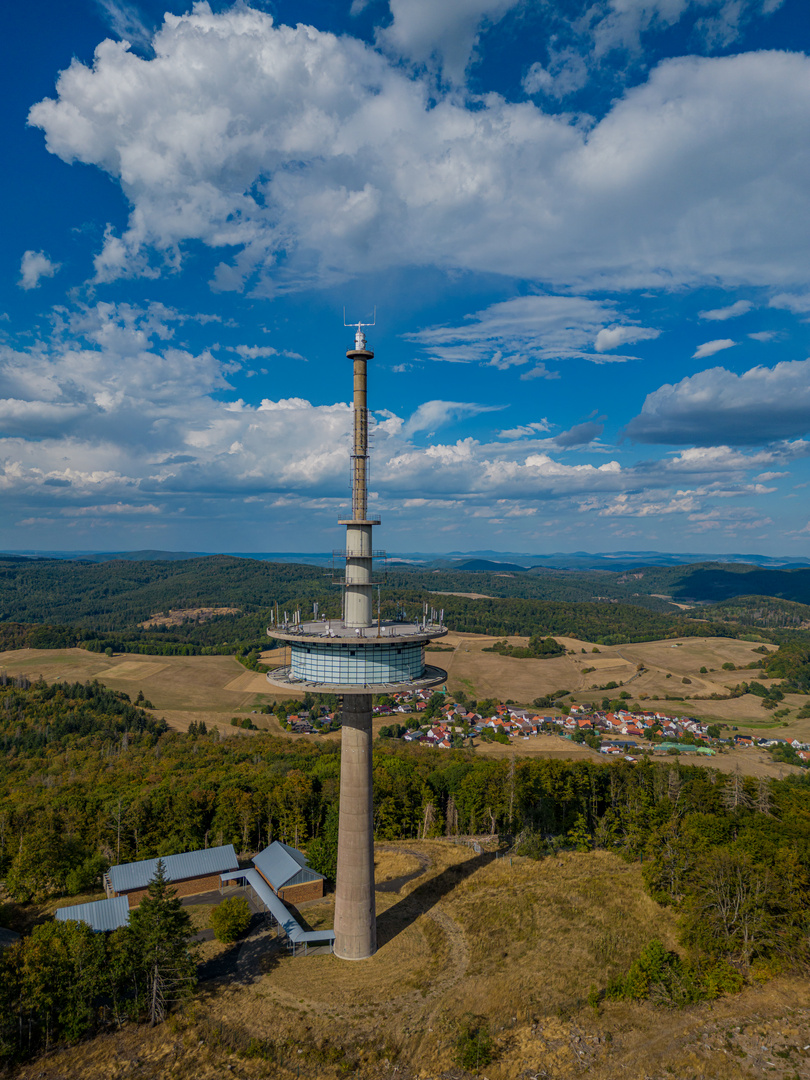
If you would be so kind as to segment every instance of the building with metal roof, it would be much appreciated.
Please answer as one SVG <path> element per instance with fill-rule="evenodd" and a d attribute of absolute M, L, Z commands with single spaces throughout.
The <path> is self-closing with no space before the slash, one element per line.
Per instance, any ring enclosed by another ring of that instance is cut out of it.
<path fill-rule="evenodd" d="M 19 940 L 20 940 L 20 934 L 8 929 L 0 927 L 0 949 L 9 947 Z"/>
<path fill-rule="evenodd" d="M 267 883 L 279 897 L 286 901 L 294 903 L 323 897 L 324 876 L 308 866 L 306 856 L 296 849 L 279 841 L 275 841 L 253 858 L 253 864 Z"/>
<path fill-rule="evenodd" d="M 95 932 L 111 931 L 128 924 L 129 918 L 130 906 L 126 895 L 57 909 L 55 916 L 56 920 L 62 922 L 73 920 L 87 923 Z"/>
<path fill-rule="evenodd" d="M 219 874 L 237 870 L 239 864 L 233 844 L 162 857 L 165 876 L 175 887 L 178 895 L 184 896 L 219 888 Z M 103 879 L 108 897 L 129 896 L 131 907 L 138 903 L 146 891 L 149 883 L 154 877 L 159 859 L 153 858 L 111 867 Z"/>

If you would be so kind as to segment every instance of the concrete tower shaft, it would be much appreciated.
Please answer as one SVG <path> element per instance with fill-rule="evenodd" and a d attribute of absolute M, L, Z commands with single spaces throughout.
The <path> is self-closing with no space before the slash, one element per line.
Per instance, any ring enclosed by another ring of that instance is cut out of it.
<path fill-rule="evenodd" d="M 376 907 L 375 902 L 372 743 L 372 721 L 371 698 L 367 695 L 345 694 L 343 700 L 341 747 L 340 801 L 335 910 L 335 955 L 343 959 L 354 960 L 366 959 L 376 952 Z"/>
<path fill-rule="evenodd" d="M 380 521 L 367 518 L 368 435 L 367 374 L 368 361 L 374 358 L 374 353 L 367 349 L 365 336 L 358 326 L 354 348 L 345 355 L 353 361 L 353 438 L 352 461 L 352 518 L 339 522 L 347 526 L 344 623 L 347 627 L 360 629 L 371 627 L 373 618 L 372 556 L 373 552 L 372 527 Z"/>

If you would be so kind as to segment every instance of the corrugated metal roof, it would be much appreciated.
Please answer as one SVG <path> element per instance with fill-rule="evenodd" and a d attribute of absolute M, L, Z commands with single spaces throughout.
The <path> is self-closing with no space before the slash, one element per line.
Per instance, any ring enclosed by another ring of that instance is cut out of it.
<path fill-rule="evenodd" d="M 297 862 L 300 867 L 308 867 L 308 861 L 304 853 L 295 848 L 280 841 L 275 841 L 282 848 Z"/>
<path fill-rule="evenodd" d="M 238 869 L 238 862 L 233 844 L 162 857 L 166 876 L 169 881 L 179 881 L 191 878 L 217 874 Z M 154 858 L 109 868 L 108 875 L 112 889 L 117 893 L 126 892 L 136 889 L 145 888 L 154 876 L 159 858 Z"/>
<path fill-rule="evenodd" d="M 301 881 L 315 880 L 323 876 L 307 866 L 306 857 L 299 851 L 279 841 L 275 841 L 252 859 L 253 863 L 275 890 L 279 889 L 291 883 L 293 879 L 304 873 Z"/>
<path fill-rule="evenodd" d="M 129 916 L 129 904 L 126 896 L 122 896 L 58 909 L 55 914 L 56 921 L 76 920 L 87 923 L 94 931 L 111 931 L 128 924 Z"/>

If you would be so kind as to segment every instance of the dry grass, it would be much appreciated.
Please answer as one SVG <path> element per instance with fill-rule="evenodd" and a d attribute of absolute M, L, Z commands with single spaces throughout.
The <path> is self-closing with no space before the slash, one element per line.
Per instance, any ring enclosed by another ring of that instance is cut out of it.
<path fill-rule="evenodd" d="M 378 849 L 375 855 L 375 879 L 378 883 L 413 874 L 420 870 L 421 862 L 412 853 Z"/>
<path fill-rule="evenodd" d="M 47 1057 L 20 1071 L 20 1078 L 88 1080 L 129 1077 L 213 1080 L 224 1073 L 247 1078 L 296 1076 L 332 1080 L 351 1072 L 365 1080 L 397 1080 L 460 1075 L 453 1064 L 453 1046 L 461 1017 L 471 1012 L 483 1018 L 495 1041 L 496 1058 L 484 1071 L 489 1080 L 542 1076 L 566 1080 L 586 1074 L 594 1080 L 693 1077 L 727 1080 L 807 1077 L 806 1033 L 810 1019 L 810 988 L 806 981 L 784 978 L 711 1005 L 680 1011 L 659 1010 L 647 1004 L 603 1004 L 597 1012 L 583 1001 L 592 983 L 602 987 L 613 972 L 624 969 L 653 935 L 673 945 L 672 917 L 644 894 L 639 865 L 628 865 L 609 853 L 569 854 L 542 862 L 475 857 L 469 848 L 433 841 L 408 843 L 406 848 L 430 860 L 430 870 L 396 895 L 378 893 L 379 952 L 370 961 L 343 963 L 331 955 L 288 956 L 269 950 L 254 981 L 209 985 L 195 1011 L 161 1029 L 132 1028 Z M 379 860 L 380 873 L 392 875 L 411 856 L 390 844 Z M 275 1054 L 275 1063 L 234 1054 L 252 1040 L 262 1041 Z M 330 917 L 330 902 L 307 906 L 307 920 L 316 924 Z"/>

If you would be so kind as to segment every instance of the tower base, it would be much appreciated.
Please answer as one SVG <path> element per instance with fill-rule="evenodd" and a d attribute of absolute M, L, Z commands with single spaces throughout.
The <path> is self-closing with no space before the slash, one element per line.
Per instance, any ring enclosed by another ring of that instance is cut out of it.
<path fill-rule="evenodd" d="M 346 694 L 343 699 L 338 850 L 336 885 L 334 954 L 343 960 L 363 960 L 376 953 L 376 916 L 374 882 L 373 791 L 372 758 L 372 709 L 370 696 L 361 694 Z"/>

